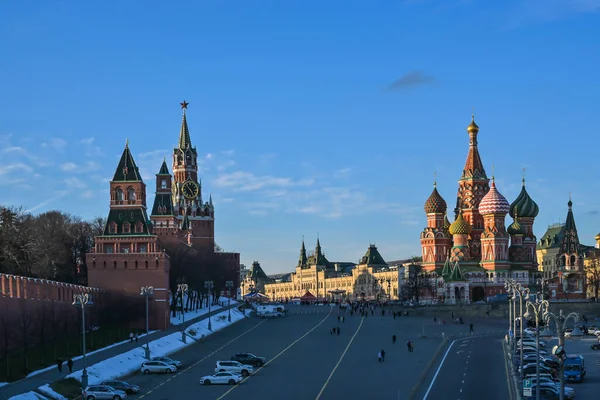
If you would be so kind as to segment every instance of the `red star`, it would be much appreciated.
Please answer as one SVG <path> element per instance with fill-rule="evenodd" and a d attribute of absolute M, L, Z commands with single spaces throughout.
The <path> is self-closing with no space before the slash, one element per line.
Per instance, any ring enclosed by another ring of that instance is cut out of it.
<path fill-rule="evenodd" d="M 182 103 L 180 103 L 182 109 L 187 109 L 187 106 L 190 104 L 188 103 L 184 100 Z"/>

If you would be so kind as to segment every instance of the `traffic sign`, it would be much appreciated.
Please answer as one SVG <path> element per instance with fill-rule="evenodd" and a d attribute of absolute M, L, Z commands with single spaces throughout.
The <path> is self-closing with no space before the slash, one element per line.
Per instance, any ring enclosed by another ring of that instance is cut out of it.
<path fill-rule="evenodd" d="M 524 387 L 523 392 L 523 397 L 532 397 L 533 395 L 532 390 L 531 388 L 527 388 L 525 389 Z"/>
<path fill-rule="evenodd" d="M 532 395 L 532 381 L 528 379 L 524 379 L 526 380 L 523 380 L 523 397 L 531 397 Z"/>

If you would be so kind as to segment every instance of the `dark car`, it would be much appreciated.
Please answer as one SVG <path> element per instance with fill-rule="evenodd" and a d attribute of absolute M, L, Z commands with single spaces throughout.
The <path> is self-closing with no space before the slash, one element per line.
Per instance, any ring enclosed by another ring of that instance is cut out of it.
<path fill-rule="evenodd" d="M 241 363 L 246 365 L 250 365 L 256 367 L 262 367 L 266 363 L 266 359 L 263 357 L 259 357 L 253 354 L 249 353 L 237 353 L 231 357 L 231 361 L 237 361 Z"/>
<path fill-rule="evenodd" d="M 125 392 L 128 394 L 134 394 L 139 393 L 140 389 L 140 387 L 136 385 L 133 385 L 123 381 L 113 380 L 115 381 L 105 381 L 100 384 L 103 385 L 109 386 L 117 390 L 120 390 Z"/>

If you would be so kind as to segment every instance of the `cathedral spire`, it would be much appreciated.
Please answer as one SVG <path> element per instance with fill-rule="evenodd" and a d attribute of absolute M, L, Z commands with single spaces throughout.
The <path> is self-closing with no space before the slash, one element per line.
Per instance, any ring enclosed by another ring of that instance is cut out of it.
<path fill-rule="evenodd" d="M 182 122 L 180 130 L 178 145 L 179 149 L 183 150 L 191 148 L 191 141 L 186 116 L 186 111 L 189 104 L 185 100 L 180 104 L 183 111 Z"/>
<path fill-rule="evenodd" d="M 304 235 L 302 238 L 302 242 L 298 264 L 299 267 L 306 267 L 307 261 L 307 256 L 305 244 L 304 239 Z"/>
<path fill-rule="evenodd" d="M 113 182 L 122 181 L 143 181 L 138 168 L 134 160 L 128 145 L 128 140 L 127 140 L 121 157 L 112 180 Z"/>
<path fill-rule="evenodd" d="M 479 154 L 477 138 L 479 130 L 478 126 L 475 122 L 473 113 L 471 122 L 468 126 L 467 129 L 470 139 L 470 143 L 469 150 L 462 176 L 462 179 L 468 178 L 483 179 L 487 179 L 487 177 Z"/>

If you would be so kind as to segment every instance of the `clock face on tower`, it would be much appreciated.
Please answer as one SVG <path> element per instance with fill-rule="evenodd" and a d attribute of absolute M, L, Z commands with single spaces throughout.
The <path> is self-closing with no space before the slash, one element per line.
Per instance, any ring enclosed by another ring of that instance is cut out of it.
<path fill-rule="evenodd" d="M 197 198 L 197 197 L 199 193 L 199 185 L 192 181 L 187 181 L 183 184 L 182 188 L 182 192 L 185 198 L 189 199 L 189 200 Z"/>

